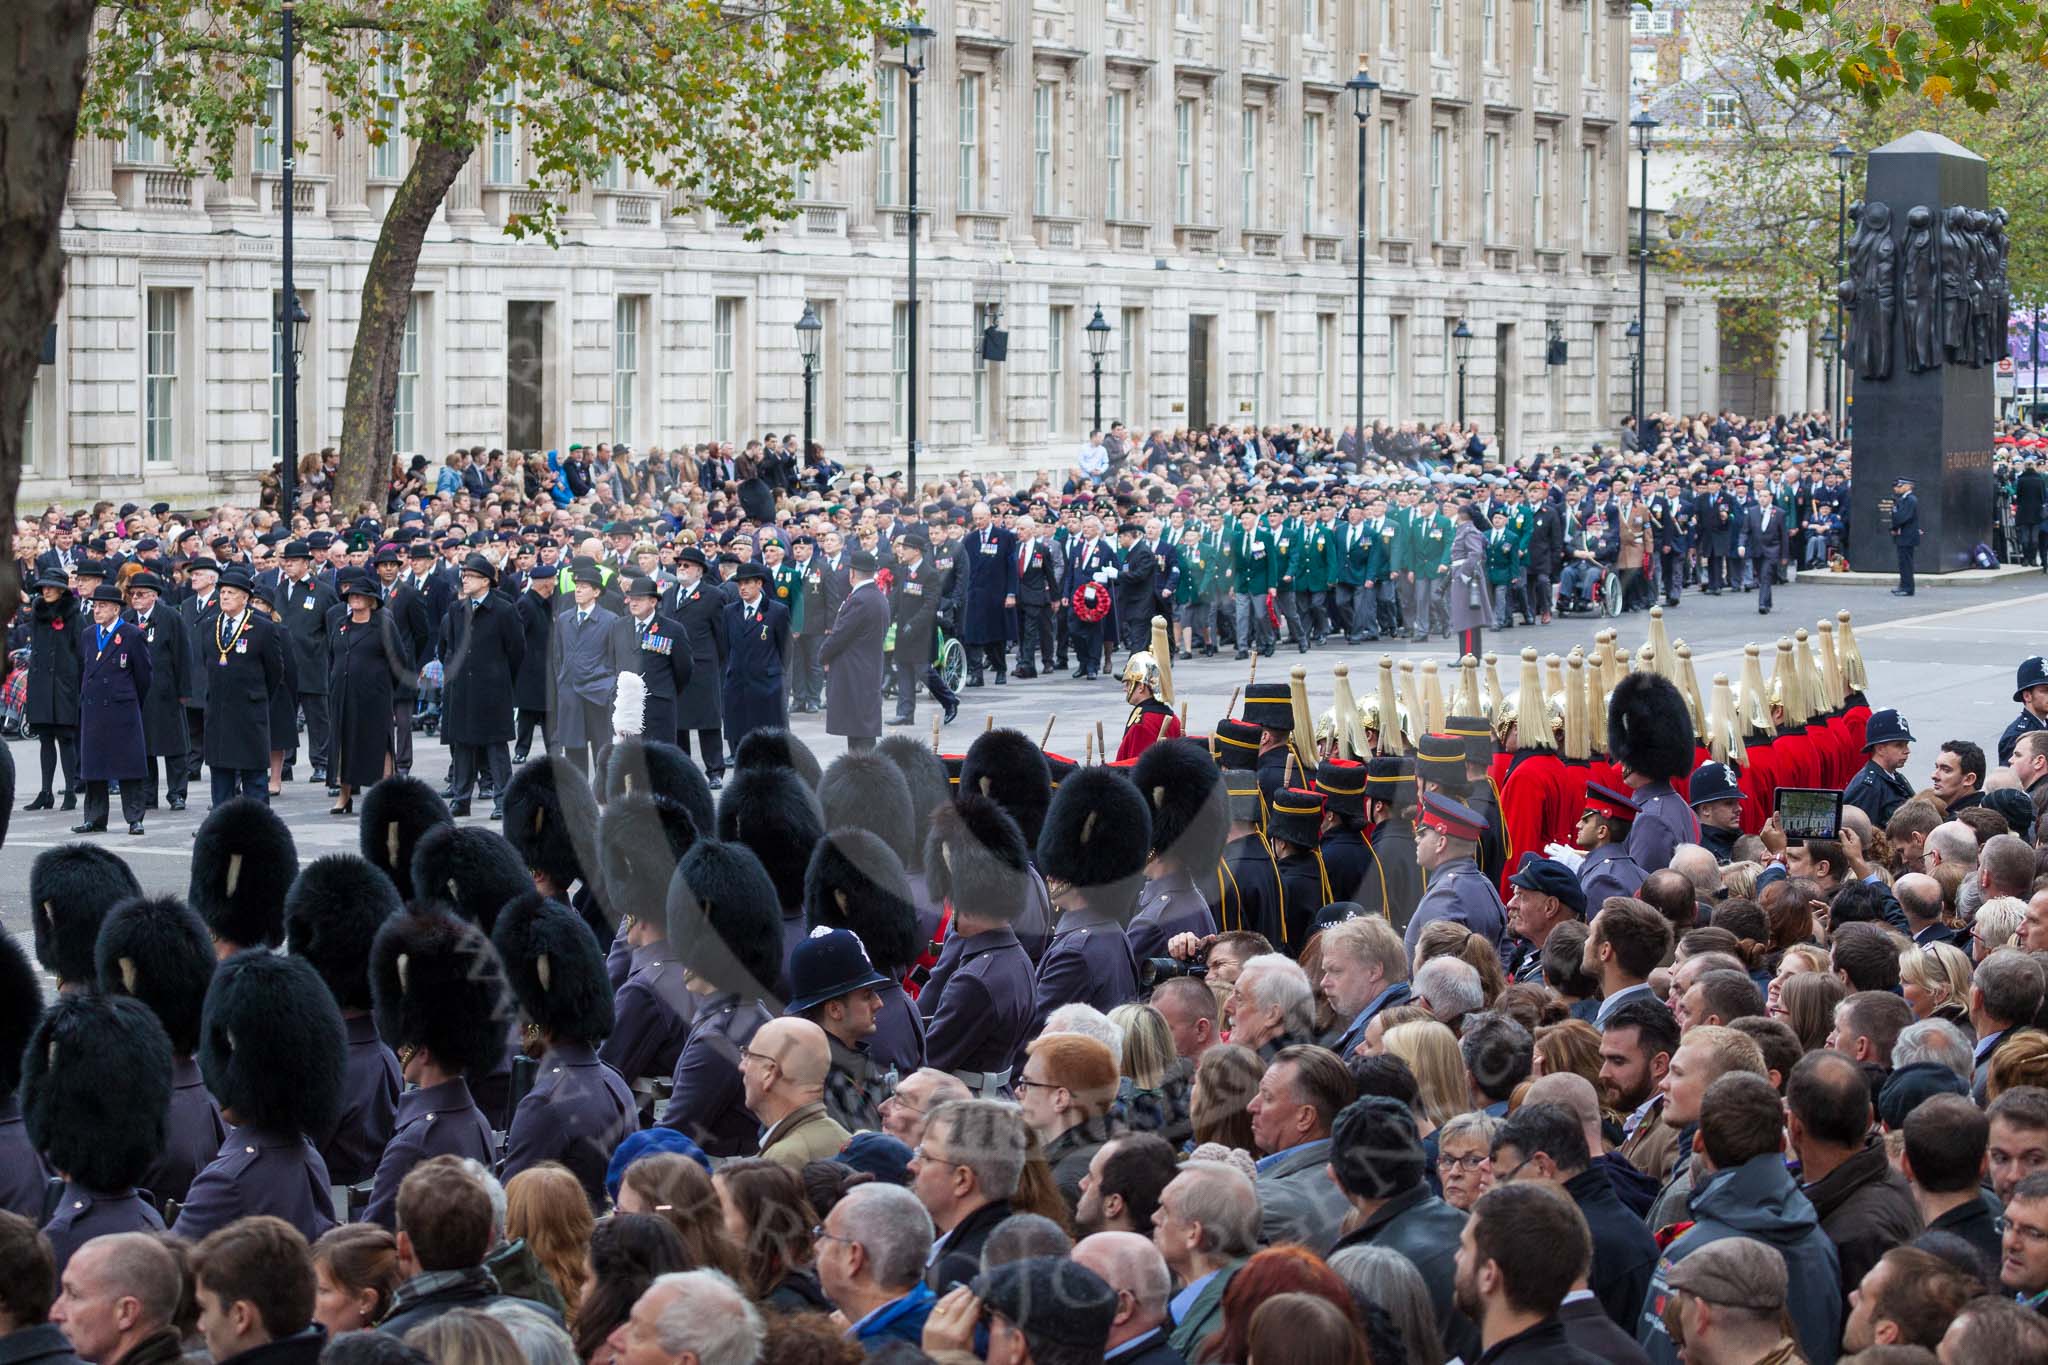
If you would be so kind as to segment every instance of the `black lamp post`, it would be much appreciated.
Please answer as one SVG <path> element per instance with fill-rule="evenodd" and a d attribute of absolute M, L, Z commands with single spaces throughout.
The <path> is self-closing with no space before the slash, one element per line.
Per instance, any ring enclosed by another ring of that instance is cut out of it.
<path fill-rule="evenodd" d="M 281 362 L 283 411 L 280 432 L 279 514 L 288 531 L 296 499 L 298 352 L 306 316 L 296 297 L 294 280 L 295 157 L 293 113 L 295 101 L 294 0 L 282 0 L 281 190 L 282 204 L 280 329 L 284 331 Z"/>
<path fill-rule="evenodd" d="M 1842 303 L 1839 288 L 1845 274 L 1846 193 L 1848 176 L 1856 152 L 1840 138 L 1828 153 L 1835 166 L 1838 182 L 1838 198 L 1836 276 L 1837 286 L 1833 332 L 1838 338 L 1843 332 Z M 1839 372 L 1840 354 L 1839 349 L 1829 359 L 1829 387 L 1838 398 L 1845 402 L 1845 376 Z M 1842 415 L 1834 398 L 1830 400 L 1829 413 L 1834 438 L 1838 443 L 1843 433 Z"/>
<path fill-rule="evenodd" d="M 911 497 L 918 499 L 917 462 L 919 445 L 918 432 L 917 372 L 919 307 L 917 261 L 919 218 L 918 193 L 920 84 L 926 67 L 927 44 L 935 35 L 935 30 L 923 24 L 907 23 L 893 28 L 902 40 L 902 66 L 907 78 L 909 149 L 908 171 L 907 312 L 909 356 L 907 374 L 907 479 Z"/>
<path fill-rule="evenodd" d="M 1362 460 L 1366 441 L 1364 432 L 1365 314 L 1365 271 L 1367 231 L 1368 128 L 1373 92 L 1380 88 L 1379 83 L 1368 75 L 1366 54 L 1360 54 L 1358 73 L 1345 84 L 1352 97 L 1357 135 L 1356 238 L 1355 245 L 1355 419 L 1354 429 L 1357 445 L 1352 458 Z"/>
<path fill-rule="evenodd" d="M 1460 316 L 1451 335 L 1457 369 L 1457 391 L 1456 418 L 1459 428 L 1463 428 L 1466 418 L 1466 393 L 1467 359 L 1469 348 L 1473 335 L 1464 318 Z"/>
<path fill-rule="evenodd" d="M 1632 412 L 1635 417 L 1639 439 L 1645 425 L 1646 383 L 1647 284 L 1649 207 L 1648 202 L 1648 172 L 1653 133 L 1661 122 L 1649 114 L 1646 106 L 1629 124 L 1637 137 L 1640 160 L 1640 184 L 1638 268 L 1639 281 L 1635 347 L 1635 374 L 1632 384 Z"/>
<path fill-rule="evenodd" d="M 1824 400 L 1830 415 L 1831 426 L 1835 419 L 1835 399 L 1836 363 L 1839 350 L 1839 334 L 1831 325 L 1821 335 L 1819 339 L 1827 367 L 1824 379 Z"/>
<path fill-rule="evenodd" d="M 1642 327 L 1639 320 L 1631 320 L 1624 334 L 1626 347 L 1628 351 L 1631 374 L 1631 397 L 1635 396 L 1640 375 Z M 1640 418 L 1638 418 L 1637 438 L 1639 449 L 1645 437 Z"/>
<path fill-rule="evenodd" d="M 1084 328 L 1088 353 L 1091 360 L 1093 375 L 1093 430 L 1102 429 L 1102 367 L 1109 343 L 1112 330 L 1098 304 L 1091 319 Z"/>
<path fill-rule="evenodd" d="M 807 466 L 811 456 L 813 437 L 815 381 L 822 340 L 822 323 L 807 299 L 801 319 L 794 325 L 803 368 L 804 402 L 803 466 Z"/>

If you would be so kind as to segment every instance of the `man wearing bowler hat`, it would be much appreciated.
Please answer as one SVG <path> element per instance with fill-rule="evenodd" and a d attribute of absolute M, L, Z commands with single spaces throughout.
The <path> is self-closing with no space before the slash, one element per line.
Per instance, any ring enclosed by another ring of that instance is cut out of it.
<path fill-rule="evenodd" d="M 305 720 L 314 783 L 326 783 L 331 741 L 328 701 L 331 656 L 327 616 L 340 602 L 333 588 L 312 575 L 312 549 L 306 540 L 291 540 L 284 546 L 281 577 L 276 587 L 279 622 L 284 628 L 293 663 L 297 705 Z"/>
<path fill-rule="evenodd" d="M 2013 701 L 2022 705 L 2023 709 L 2002 734 L 1998 746 L 1999 764 L 2009 765 L 2020 736 L 2031 731 L 2048 729 L 2048 659 L 2036 654 L 2019 664 Z"/>
<path fill-rule="evenodd" d="M 163 759 L 169 809 L 184 810 L 188 785 L 186 758 L 189 748 L 184 698 L 189 694 L 191 661 L 183 617 L 162 603 L 163 582 L 156 574 L 146 571 L 131 578 L 126 588 L 129 606 L 124 618 L 138 627 L 151 660 L 152 685 L 143 699 L 143 721 L 147 759 L 141 786 L 145 810 L 158 805 L 157 759 Z"/>
<path fill-rule="evenodd" d="M 721 710 L 724 661 L 729 648 L 723 612 L 725 599 L 715 584 L 706 581 L 710 566 L 702 549 L 691 544 L 677 554 L 677 579 L 662 612 L 677 623 L 687 641 L 692 663 L 691 675 L 678 694 L 675 709 L 675 729 L 671 739 L 687 753 L 694 733 L 698 760 L 714 789 L 718 788 L 725 768 Z"/>
<path fill-rule="evenodd" d="M 641 733 L 646 738 L 672 743 L 677 732 L 676 710 L 678 699 L 687 690 L 694 672 L 694 662 L 683 624 L 657 610 L 663 592 L 653 577 L 635 576 L 626 579 L 623 591 L 629 621 L 635 633 L 641 674 L 646 683 Z"/>
<path fill-rule="evenodd" d="M 765 592 L 770 572 L 758 562 L 741 563 L 734 574 L 739 599 L 724 605 L 724 628 L 730 646 L 725 658 L 721 704 L 727 746 L 736 752 L 743 737 L 755 730 L 787 726 L 784 663 L 789 654 L 790 610 Z"/>
<path fill-rule="evenodd" d="M 81 638 L 80 725 L 79 765 L 85 788 L 84 819 L 71 830 L 80 834 L 105 832 L 109 813 L 109 780 L 121 783 L 121 804 L 130 835 L 142 835 L 145 793 L 142 779 L 150 768 L 141 705 L 152 684 L 152 655 L 140 629 L 121 619 L 122 593 L 113 584 L 103 583 L 93 589 L 89 601 L 93 619 Z"/>
<path fill-rule="evenodd" d="M 202 619 L 201 637 L 195 645 L 208 675 L 202 755 L 210 771 L 213 805 L 219 805 L 241 794 L 268 805 L 268 766 L 271 747 L 269 697 L 284 684 L 284 647 L 282 631 L 264 614 L 250 607 L 253 581 L 247 569 L 235 565 L 221 573 L 218 586 L 219 610 Z"/>
<path fill-rule="evenodd" d="M 495 594 L 496 568 L 486 556 L 474 553 L 465 560 L 459 574 L 459 596 L 443 618 L 438 652 L 444 667 L 442 737 L 451 750 L 451 815 L 467 815 L 480 768 L 489 768 L 489 791 L 499 804 L 511 773 L 509 746 L 514 736 L 515 683 L 526 651 L 526 637 L 515 607 Z M 492 820 L 502 819 L 502 805 L 493 808 Z"/>
<path fill-rule="evenodd" d="M 1561 924 L 1585 918 L 1586 902 L 1576 874 L 1566 864 L 1532 853 L 1523 853 L 1518 869 L 1507 878 L 1513 890 L 1507 908 L 1507 924 L 1510 931 L 1529 945 L 1511 971 L 1514 981 L 1543 983 L 1543 949 L 1551 933 Z"/>
<path fill-rule="evenodd" d="M 874 554 L 859 549 L 847 556 L 848 591 L 818 651 L 818 660 L 828 680 L 826 695 L 826 732 L 845 737 L 850 751 L 872 748 L 882 732 L 882 694 L 886 636 L 890 621 L 889 602 L 874 580 L 880 566 Z"/>
<path fill-rule="evenodd" d="M 199 556 L 186 562 L 185 596 L 176 604 L 189 650 L 188 661 L 189 690 L 183 695 L 189 745 L 185 761 L 185 776 L 188 783 L 200 776 L 203 756 L 207 696 L 211 679 L 210 661 L 202 649 L 202 638 L 213 629 L 211 619 L 219 610 L 217 587 L 219 564 L 209 557 Z"/>
<path fill-rule="evenodd" d="M 1872 712 L 1866 726 L 1864 751 L 1867 761 L 1843 791 L 1844 803 L 1865 810 L 1875 828 L 1882 829 L 1899 806 L 1914 797 L 1914 787 L 1899 773 L 1908 760 L 1914 738 L 1902 716 L 1893 708 L 1884 708 Z"/>
<path fill-rule="evenodd" d="M 929 556 L 930 543 L 923 532 L 912 529 L 895 538 L 895 583 L 890 602 L 896 637 L 892 655 L 897 688 L 896 714 L 890 720 L 891 725 L 913 725 L 916 694 L 921 686 L 943 707 L 948 724 L 958 713 L 958 700 L 931 662 L 941 593 L 941 574 Z"/>
<path fill-rule="evenodd" d="M 555 720 L 554 742 L 579 770 L 604 772 L 613 734 L 612 705 L 619 673 L 640 670 L 632 629 L 620 617 L 597 603 L 607 580 L 595 564 L 584 563 L 572 570 L 573 600 L 556 615 L 552 651 L 554 663 L 553 713 Z"/>

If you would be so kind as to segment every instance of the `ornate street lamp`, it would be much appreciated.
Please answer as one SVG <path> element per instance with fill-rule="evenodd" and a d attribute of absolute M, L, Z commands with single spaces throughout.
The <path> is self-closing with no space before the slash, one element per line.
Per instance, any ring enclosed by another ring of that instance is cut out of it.
<path fill-rule="evenodd" d="M 1084 328 L 1087 348 L 1093 371 L 1093 429 L 1102 429 L 1102 365 L 1107 352 L 1112 330 L 1098 304 L 1091 319 Z"/>
<path fill-rule="evenodd" d="M 815 380 L 822 344 L 822 323 L 807 299 L 802 316 L 795 325 L 798 346 L 803 368 L 804 398 L 804 426 L 802 463 L 809 464 L 813 442 Z"/>
<path fill-rule="evenodd" d="M 1457 422 L 1460 428 L 1464 426 L 1466 418 L 1466 393 L 1467 359 L 1469 348 L 1473 335 L 1464 318 L 1460 316 L 1451 335 L 1457 369 Z"/>
<path fill-rule="evenodd" d="M 1639 281 L 1635 352 L 1635 378 L 1632 385 L 1632 409 L 1640 436 L 1645 424 L 1646 390 L 1646 331 L 1649 205 L 1648 200 L 1648 170 L 1654 130 L 1661 124 L 1645 108 L 1629 123 L 1636 136 L 1640 157 Z"/>
<path fill-rule="evenodd" d="M 1351 454 L 1354 459 L 1362 459 L 1366 440 L 1364 385 L 1365 361 L 1365 273 L 1367 229 L 1367 195 L 1368 129 L 1373 94 L 1381 87 L 1368 73 L 1366 54 L 1360 53 L 1358 73 L 1345 84 L 1351 94 L 1357 133 L 1357 173 L 1354 265 L 1356 290 L 1354 329 L 1355 438 L 1358 446 Z"/>
<path fill-rule="evenodd" d="M 917 359 L 919 352 L 919 306 L 917 260 L 919 221 L 918 186 L 920 85 L 926 68 L 927 48 L 936 31 L 924 24 L 906 23 L 892 27 L 902 41 L 901 66 L 906 76 L 908 103 L 909 159 L 908 165 L 907 310 L 909 361 L 906 378 L 907 480 L 911 498 L 917 499 L 918 415 Z"/>

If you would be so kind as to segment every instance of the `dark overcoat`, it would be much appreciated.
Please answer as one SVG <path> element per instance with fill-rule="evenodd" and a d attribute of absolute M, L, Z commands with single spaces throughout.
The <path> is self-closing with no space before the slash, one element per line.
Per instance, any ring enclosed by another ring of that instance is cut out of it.
<path fill-rule="evenodd" d="M 82 678 L 79 694 L 81 721 L 79 753 L 80 776 L 88 781 L 141 779 L 148 773 L 149 761 L 142 711 L 143 699 L 152 688 L 152 655 L 141 631 L 129 622 L 116 622 L 104 647 L 100 647 L 97 627 L 89 627 L 80 636 Z"/>
<path fill-rule="evenodd" d="M 688 639 L 692 665 L 691 677 L 678 693 L 675 709 L 677 730 L 717 729 L 721 723 L 721 691 L 725 660 L 729 645 L 722 608 L 725 600 L 717 588 L 700 580 L 695 588 L 685 591 L 679 583 L 663 601 L 661 611 L 679 624 Z"/>
<path fill-rule="evenodd" d="M 32 608 L 28 688 L 25 719 L 32 725 L 40 727 L 76 727 L 80 721 L 79 690 L 83 661 L 78 641 L 79 617 L 77 596 L 67 590 L 54 602 L 45 602 L 38 594 Z"/>
<path fill-rule="evenodd" d="M 413 674 L 414 666 L 405 637 L 385 610 L 373 607 L 369 620 L 360 624 L 345 615 L 336 620 L 333 633 L 330 680 L 332 741 L 330 776 L 337 784 L 353 788 L 370 785 L 381 779 L 393 747 L 393 711 L 401 679 Z"/>
<path fill-rule="evenodd" d="M 142 711 L 147 753 L 151 756 L 183 756 L 189 752 L 189 739 L 183 698 L 189 694 L 190 658 L 184 620 L 178 611 L 159 598 L 146 623 L 140 622 L 132 609 L 123 618 L 137 624 L 151 659 L 152 683 L 143 701 Z"/>
<path fill-rule="evenodd" d="M 827 669 L 826 724 L 827 734 L 849 737 L 877 737 L 881 736 L 884 645 L 890 618 L 889 604 L 882 591 L 868 582 L 841 602 L 836 620 L 820 646 L 819 659 Z"/>
<path fill-rule="evenodd" d="M 1013 532 L 993 526 L 971 531 L 964 537 L 955 556 L 967 575 L 961 634 L 964 642 L 972 644 L 999 644 L 1016 635 L 1013 609 L 1005 604 L 1018 593 L 1017 545 Z"/>
<path fill-rule="evenodd" d="M 724 628 L 730 645 L 725 660 L 721 706 L 726 744 L 736 750 L 741 738 L 756 729 L 781 728 L 787 725 L 784 662 L 789 650 L 790 619 L 787 607 L 765 595 L 759 600 L 757 618 L 750 624 L 746 621 L 744 603 L 735 601 L 724 606 Z"/>
<path fill-rule="evenodd" d="M 528 590 L 520 593 L 516 603 L 516 611 L 524 641 L 524 647 L 514 686 L 514 702 L 518 710 L 533 713 L 544 713 L 550 710 L 552 681 L 549 646 L 554 616 L 554 599 Z"/>
<path fill-rule="evenodd" d="M 241 631 L 222 650 L 220 638 L 222 619 L 218 611 L 203 618 L 203 638 L 195 645 L 208 675 L 202 755 L 209 768 L 247 771 L 267 768 L 271 749 L 270 701 L 272 694 L 285 685 L 283 632 L 252 603 L 243 611 Z"/>
<path fill-rule="evenodd" d="M 514 737 L 514 708 L 516 685 L 527 650 L 527 637 L 516 607 L 493 593 L 485 593 L 473 609 L 465 599 L 453 602 L 442 619 L 439 649 L 444 671 L 441 731 L 446 744 L 485 745 L 510 742 Z"/>

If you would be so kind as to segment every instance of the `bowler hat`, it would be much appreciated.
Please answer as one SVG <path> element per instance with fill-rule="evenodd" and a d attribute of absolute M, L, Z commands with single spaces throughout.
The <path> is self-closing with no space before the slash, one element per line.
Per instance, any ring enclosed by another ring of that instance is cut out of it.
<path fill-rule="evenodd" d="M 479 576 L 494 584 L 497 579 L 497 569 L 485 555 L 473 554 L 466 557 L 460 568 L 461 574 Z"/>
<path fill-rule="evenodd" d="M 659 598 L 661 591 L 652 578 L 645 576 L 637 576 L 628 580 L 623 591 L 623 596 L 630 597 Z"/>
<path fill-rule="evenodd" d="M 94 603 L 103 602 L 119 605 L 124 604 L 124 597 L 121 589 L 110 583 L 103 582 L 93 589 L 87 600 Z"/>
<path fill-rule="evenodd" d="M 145 571 L 132 576 L 126 586 L 128 591 L 148 590 L 160 593 L 164 590 L 163 580 L 153 572 Z"/>
<path fill-rule="evenodd" d="M 595 565 L 577 566 L 572 573 L 572 580 L 577 586 L 586 585 L 602 589 L 605 583 L 604 575 Z"/>
<path fill-rule="evenodd" d="M 879 572 L 879 561 L 873 553 L 865 550 L 855 550 L 848 556 L 847 563 L 850 570 L 867 576 L 872 576 Z"/>
<path fill-rule="evenodd" d="M 740 582 L 751 581 L 767 582 L 771 576 L 766 568 L 758 563 L 750 561 L 740 564 L 734 575 L 735 580 Z"/>
<path fill-rule="evenodd" d="M 808 937 L 797 944 L 787 964 L 792 998 L 784 1013 L 796 1015 L 855 991 L 885 985 L 890 979 L 874 967 L 859 937 L 849 930 L 821 926 L 813 929 Z"/>
<path fill-rule="evenodd" d="M 291 540 L 286 543 L 281 557 L 288 560 L 295 559 L 311 559 L 312 551 L 308 542 L 304 540 Z"/>
<path fill-rule="evenodd" d="M 247 592 L 253 591 L 254 581 L 248 570 L 240 566 L 231 566 L 221 572 L 217 586 L 223 589 L 237 589 Z"/>

